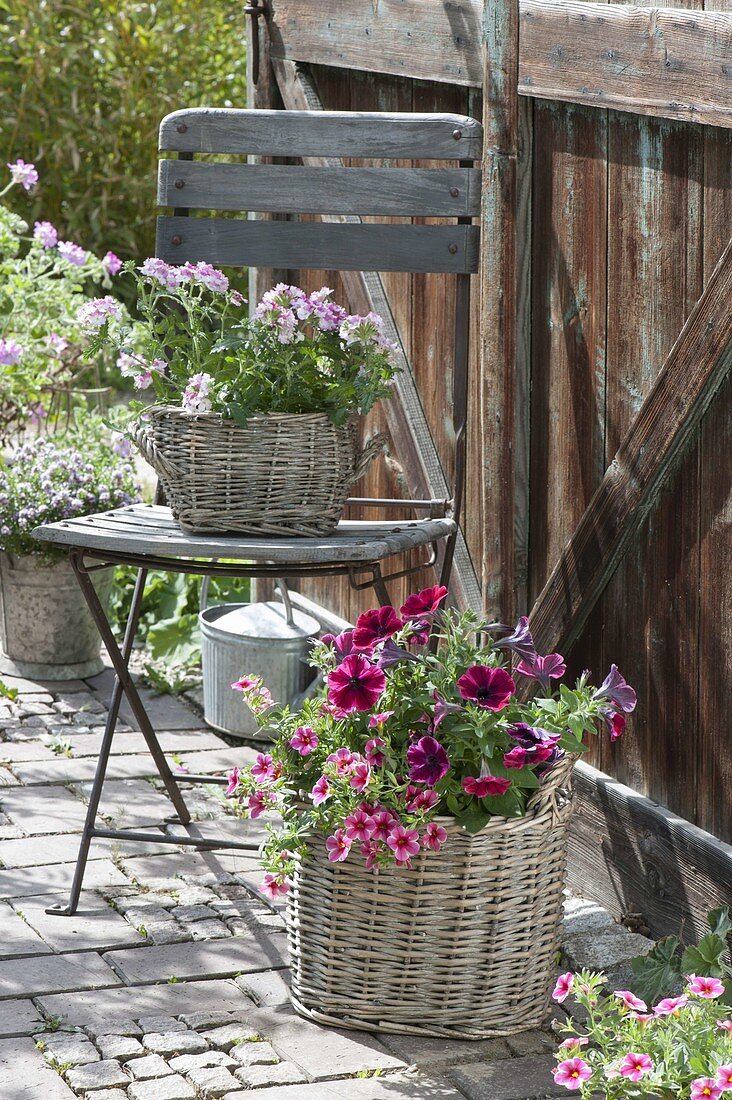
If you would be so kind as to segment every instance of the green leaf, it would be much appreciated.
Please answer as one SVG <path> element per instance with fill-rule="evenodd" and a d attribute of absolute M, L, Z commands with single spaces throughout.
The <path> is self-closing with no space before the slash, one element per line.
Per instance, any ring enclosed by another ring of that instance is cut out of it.
<path fill-rule="evenodd" d="M 681 962 L 681 970 L 684 975 L 695 974 L 716 977 L 721 977 L 727 972 L 721 959 L 726 950 L 726 941 L 714 933 L 710 933 L 699 941 L 698 945 L 686 948 L 683 954 Z"/>
<path fill-rule="evenodd" d="M 675 991 L 682 977 L 681 959 L 679 954 L 680 940 L 675 935 L 661 939 L 649 953 L 632 960 L 632 968 L 635 976 L 632 989 L 635 994 L 648 1002 L 652 1002 Z"/>
<path fill-rule="evenodd" d="M 732 932 L 732 922 L 730 919 L 730 907 L 725 905 L 714 909 L 708 913 L 707 918 L 711 931 L 722 939 L 726 939 Z"/>
<path fill-rule="evenodd" d="M 469 834 L 473 835 L 483 829 L 493 815 L 475 805 L 470 807 L 456 818 L 457 823 L 466 830 Z"/>
<path fill-rule="evenodd" d="M 175 664 L 186 664 L 198 656 L 200 646 L 197 633 L 198 614 L 184 614 L 175 619 L 164 620 L 152 626 L 148 632 L 147 641 L 153 658 L 157 660 L 164 658 Z"/>

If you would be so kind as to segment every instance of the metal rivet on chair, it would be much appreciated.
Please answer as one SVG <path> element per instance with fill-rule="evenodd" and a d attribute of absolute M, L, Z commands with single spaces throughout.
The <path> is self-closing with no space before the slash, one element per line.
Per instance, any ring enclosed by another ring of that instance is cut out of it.
<path fill-rule="evenodd" d="M 182 242 L 181 236 L 176 234 L 171 239 L 171 244 L 174 246 L 179 246 Z"/>
<path fill-rule="evenodd" d="M 185 123 L 180 123 L 175 127 L 178 133 L 182 134 L 186 133 L 188 128 Z"/>
<path fill-rule="evenodd" d="M 458 251 L 458 245 L 454 243 L 452 243 L 448 245 L 448 249 L 449 253 L 455 255 Z"/>
<path fill-rule="evenodd" d="M 459 129 L 455 129 L 457 130 L 454 130 L 452 135 L 453 137 L 456 141 L 461 139 L 463 135 L 462 131 Z"/>
<path fill-rule="evenodd" d="M 458 187 L 452 187 L 450 190 L 450 195 L 454 198 L 455 198 L 459 197 L 460 193 L 460 191 Z"/>
<path fill-rule="evenodd" d="M 180 178 L 174 181 L 174 187 L 179 190 L 185 186 L 185 181 Z"/>

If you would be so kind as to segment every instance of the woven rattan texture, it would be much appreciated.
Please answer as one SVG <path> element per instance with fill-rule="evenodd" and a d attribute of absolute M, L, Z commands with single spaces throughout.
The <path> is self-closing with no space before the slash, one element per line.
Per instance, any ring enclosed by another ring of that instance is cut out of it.
<path fill-rule="evenodd" d="M 375 440 L 361 452 L 358 441 L 358 419 L 338 428 L 324 414 L 272 414 L 252 417 L 244 428 L 216 414 L 192 414 L 178 408 L 156 407 L 147 412 L 136 428 L 135 441 L 141 453 L 157 473 L 173 513 L 184 531 L 195 533 L 238 533 L 254 535 L 315 536 L 327 534 L 335 529 L 352 486 L 382 445 Z"/>
<path fill-rule="evenodd" d="M 481 832 L 470 837 L 449 818 L 439 820 L 449 835 L 440 853 L 421 852 L 410 869 L 367 871 L 358 858 L 335 864 L 329 862 L 320 837 L 296 872 L 288 907 L 293 1005 L 300 1014 L 323 1023 L 357 1029 L 471 1039 L 507 1034 L 539 1026 L 546 1017 L 558 951 L 568 824 L 571 813 L 568 761 L 525 818 L 493 818 Z"/>

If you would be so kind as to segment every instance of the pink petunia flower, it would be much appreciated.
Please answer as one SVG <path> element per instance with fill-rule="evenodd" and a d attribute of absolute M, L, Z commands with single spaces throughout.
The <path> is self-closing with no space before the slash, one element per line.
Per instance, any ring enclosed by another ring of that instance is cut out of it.
<path fill-rule="evenodd" d="M 613 996 L 619 999 L 629 1009 L 643 1013 L 647 1012 L 647 1003 L 634 995 L 631 991 L 625 990 L 618 990 L 613 992 Z"/>
<path fill-rule="evenodd" d="M 569 1090 L 580 1090 L 584 1082 L 592 1077 L 592 1072 L 588 1064 L 581 1057 L 575 1057 L 559 1063 L 553 1074 L 555 1083 L 560 1084 Z"/>
<path fill-rule="evenodd" d="M 308 755 L 318 746 L 319 742 L 318 736 L 311 727 L 298 727 L 289 742 L 289 745 L 304 757 Z"/>
<path fill-rule="evenodd" d="M 53 224 L 48 221 L 35 221 L 34 228 L 33 238 L 41 244 L 43 248 L 50 249 L 56 246 L 58 239 L 58 233 Z"/>
<path fill-rule="evenodd" d="M 702 1077 L 694 1080 L 691 1084 L 690 1100 L 719 1100 L 722 1094 L 722 1090 L 716 1082 L 710 1077 Z"/>
<path fill-rule="evenodd" d="M 635 1011 L 631 1011 L 630 1015 L 632 1019 L 639 1023 L 640 1023 L 643 1028 L 647 1023 L 656 1018 L 653 1013 L 646 1013 Z"/>
<path fill-rule="evenodd" d="M 556 1002 L 561 1003 L 565 1000 L 572 990 L 574 982 L 574 975 L 570 972 L 566 972 L 558 977 L 555 987 L 551 996 Z"/>
<path fill-rule="evenodd" d="M 689 992 L 705 999 L 714 999 L 722 995 L 725 991 L 725 987 L 719 979 L 713 977 L 690 975 L 687 979 Z"/>
<path fill-rule="evenodd" d="M 511 676 L 503 668 L 493 668 L 482 665 L 475 665 L 466 671 L 457 681 L 457 687 L 463 699 L 475 702 L 479 706 L 495 712 L 499 711 L 505 707 L 515 689 L 515 684 Z"/>
<path fill-rule="evenodd" d="M 411 857 L 416 855 L 420 852 L 419 835 L 417 830 L 409 829 L 403 825 L 396 825 L 390 832 L 386 840 L 387 846 L 392 850 L 396 863 L 408 863 Z"/>
<path fill-rule="evenodd" d="M 409 766 L 409 778 L 415 782 L 424 783 L 432 788 L 447 774 L 451 766 L 447 753 L 441 743 L 431 736 L 424 736 L 408 747 L 406 755 Z"/>
<path fill-rule="evenodd" d="M 428 848 L 435 852 L 439 852 L 442 846 L 447 839 L 448 834 L 444 827 L 435 822 L 429 822 L 426 827 L 425 832 L 421 839 L 421 843 L 424 848 Z"/>
<path fill-rule="evenodd" d="M 487 775 L 478 777 L 465 777 L 462 781 L 462 788 L 465 793 L 480 798 L 488 796 L 499 796 L 505 793 L 512 784 L 511 779 Z"/>
<path fill-rule="evenodd" d="M 264 876 L 263 880 L 259 888 L 262 893 L 273 901 L 279 897 L 287 894 L 290 889 L 290 881 L 285 877 L 272 874 L 268 872 Z"/>
<path fill-rule="evenodd" d="M 688 997 L 686 993 L 674 998 L 664 998 L 653 1008 L 654 1016 L 658 1017 L 663 1016 L 669 1016 L 675 1014 L 688 1003 Z"/>
<path fill-rule="evenodd" d="M 350 786 L 359 793 L 363 793 L 371 783 L 372 773 L 370 765 L 365 762 L 358 762 L 355 766 L 351 774 L 349 781 Z"/>
<path fill-rule="evenodd" d="M 38 182 L 39 176 L 37 171 L 32 163 L 26 163 L 20 158 L 14 163 L 7 163 L 13 184 L 19 184 L 27 191 L 32 190 Z"/>
<path fill-rule="evenodd" d="M 337 829 L 334 834 L 326 839 L 326 846 L 328 853 L 328 859 L 332 862 L 342 862 L 347 858 L 350 852 L 353 841 L 347 835 L 344 829 Z"/>
<path fill-rule="evenodd" d="M 562 656 L 557 653 L 542 656 L 537 654 L 533 660 L 521 660 L 516 667 L 516 671 L 532 679 L 536 679 L 548 694 L 551 690 L 550 679 L 559 679 L 566 673 L 566 665 Z"/>
<path fill-rule="evenodd" d="M 352 653 L 334 670 L 329 673 L 327 678 L 328 688 L 328 701 L 347 712 L 358 711 L 363 712 L 371 710 L 383 692 L 386 684 L 386 677 L 383 670 L 373 665 L 360 653 Z"/>
<path fill-rule="evenodd" d="M 434 614 L 447 595 L 447 587 L 440 585 L 435 585 L 410 595 L 400 609 L 400 615 L 406 619 L 417 619 Z"/>
<path fill-rule="evenodd" d="M 619 1065 L 619 1074 L 624 1077 L 634 1082 L 641 1080 L 647 1074 L 653 1070 L 653 1064 L 651 1059 L 647 1054 L 630 1052 L 624 1056 Z"/>
<path fill-rule="evenodd" d="M 344 825 L 346 836 L 352 841 L 366 841 L 371 839 L 375 829 L 373 818 L 364 808 L 361 807 L 345 818 Z"/>
<path fill-rule="evenodd" d="M 254 778 L 263 783 L 273 781 L 276 777 L 277 773 L 277 769 L 272 756 L 268 753 L 259 753 L 254 764 L 250 768 L 251 774 Z"/>
<path fill-rule="evenodd" d="M 239 784 L 240 774 L 238 767 L 234 767 L 230 773 L 228 779 L 228 784 L 225 791 L 226 796 L 231 797 L 236 790 Z"/>
<path fill-rule="evenodd" d="M 353 635 L 353 645 L 357 650 L 366 649 L 371 650 L 375 644 L 390 637 L 404 626 L 403 621 L 399 618 L 391 605 L 385 605 L 380 608 L 371 610 L 360 615 L 357 620 Z"/>
<path fill-rule="evenodd" d="M 332 790 L 326 776 L 321 776 L 313 787 L 310 793 L 310 798 L 312 799 L 314 806 L 318 806 L 325 802 L 332 794 Z"/>
<path fill-rule="evenodd" d="M 732 1091 L 732 1063 L 718 1066 L 716 1081 L 717 1084 L 723 1092 L 727 1091 L 728 1092 Z"/>
<path fill-rule="evenodd" d="M 721 1019 L 716 1021 L 716 1025 L 719 1029 L 724 1031 L 731 1035 L 732 1035 L 732 1020 L 728 1019 L 728 1020 Z"/>
<path fill-rule="evenodd" d="M 379 737 L 375 737 L 366 742 L 365 749 L 365 756 L 368 763 L 373 767 L 378 767 L 382 766 L 386 759 L 385 753 L 381 750 L 385 743 L 383 739 Z"/>

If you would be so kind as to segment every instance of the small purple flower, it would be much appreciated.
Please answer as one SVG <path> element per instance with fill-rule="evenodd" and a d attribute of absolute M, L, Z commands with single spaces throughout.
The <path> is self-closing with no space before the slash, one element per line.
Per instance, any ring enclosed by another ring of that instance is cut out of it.
<path fill-rule="evenodd" d="M 460 705 L 448 703 L 436 690 L 433 693 L 435 704 L 433 715 L 433 729 L 437 730 L 442 721 L 450 714 L 462 712 L 464 708 Z"/>
<path fill-rule="evenodd" d="M 16 365 L 22 357 L 23 353 L 23 348 L 17 341 L 12 338 L 0 339 L 0 365 L 7 366 Z"/>
<path fill-rule="evenodd" d="M 537 777 L 542 778 L 558 763 L 566 756 L 566 751 L 558 747 L 554 747 L 551 752 L 550 756 L 534 770 Z"/>
<path fill-rule="evenodd" d="M 112 450 L 118 455 L 123 458 L 130 458 L 132 451 L 132 445 L 130 439 L 118 432 L 114 432 L 112 436 Z"/>
<path fill-rule="evenodd" d="M 401 648 L 394 642 L 392 638 L 388 638 L 382 645 L 378 661 L 379 667 L 383 669 L 391 667 L 403 661 L 419 663 L 420 659 L 417 655 Z"/>
<path fill-rule="evenodd" d="M 182 408 L 188 412 L 199 413 L 211 412 L 212 404 L 209 394 L 211 385 L 214 380 L 211 375 L 201 372 L 190 377 L 183 395 Z"/>
<path fill-rule="evenodd" d="M 67 241 L 60 241 L 58 244 L 58 252 L 67 262 L 75 266 L 84 266 L 88 257 L 88 253 L 82 248 L 73 242 Z"/>
<path fill-rule="evenodd" d="M 122 317 L 122 309 L 120 303 L 109 294 L 102 298 L 91 299 L 79 308 L 76 315 L 77 321 L 86 332 L 93 332 L 99 329 L 108 321 L 115 320 L 120 321 Z"/>
<path fill-rule="evenodd" d="M 167 263 L 161 259 L 148 257 L 138 269 L 144 276 L 171 290 L 177 289 L 185 279 L 181 268 Z"/>
<path fill-rule="evenodd" d="M 122 262 L 116 254 L 111 251 L 107 251 L 101 262 L 107 274 L 114 277 L 122 268 Z"/>
<path fill-rule="evenodd" d="M 506 731 L 511 738 L 524 748 L 531 749 L 539 745 L 548 745 L 552 747 L 558 743 L 561 738 L 561 734 L 548 731 L 540 727 L 533 727 L 525 723 L 516 723 L 512 726 L 508 727 Z"/>
<path fill-rule="evenodd" d="M 39 176 L 37 171 L 32 163 L 25 163 L 20 157 L 14 164 L 8 163 L 7 166 L 10 171 L 12 182 L 15 184 L 19 184 L 27 191 L 32 190 L 38 182 Z"/>
<path fill-rule="evenodd" d="M 630 714 L 635 708 L 637 700 L 636 692 L 627 683 L 615 664 L 612 664 L 610 671 L 600 687 L 595 692 L 593 698 L 597 700 L 607 699 L 611 701 L 617 710 Z"/>
<path fill-rule="evenodd" d="M 551 690 L 550 679 L 559 679 L 566 673 L 566 665 L 562 656 L 557 653 L 542 656 L 537 654 L 533 660 L 521 660 L 516 667 L 516 672 L 538 681 L 545 692 L 550 694 Z"/>
<path fill-rule="evenodd" d="M 211 291 L 217 293 L 225 293 L 229 287 L 229 280 L 222 272 L 203 260 L 196 264 L 186 263 L 181 270 L 181 275 L 193 282 L 198 282 Z"/>
<path fill-rule="evenodd" d="M 530 630 L 528 617 L 522 616 L 519 620 L 513 632 L 506 637 L 495 643 L 497 647 L 507 649 L 516 654 L 521 658 L 530 662 L 535 662 L 537 655 L 533 638 Z"/>
<path fill-rule="evenodd" d="M 33 234 L 34 240 L 38 241 L 44 248 L 49 249 L 55 247 L 58 241 L 58 233 L 54 226 L 48 221 L 36 221 L 34 224 L 34 232 Z"/>
<path fill-rule="evenodd" d="M 409 778 L 414 782 L 425 783 L 428 787 L 433 787 L 447 774 L 451 766 L 448 756 L 442 744 L 433 737 L 428 735 L 422 737 L 407 749 L 407 759 L 409 766 Z"/>

